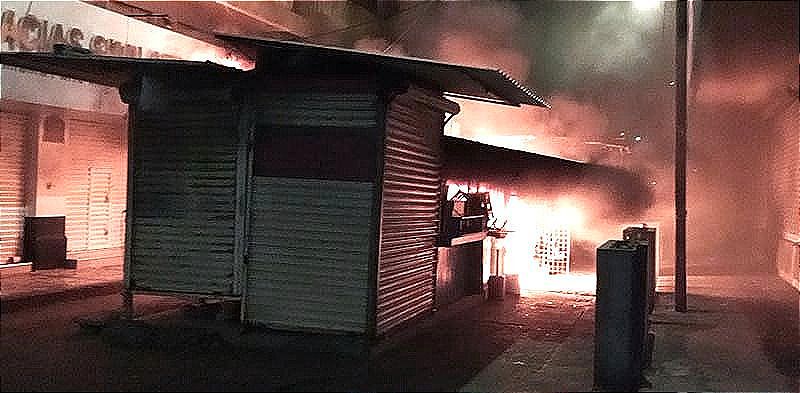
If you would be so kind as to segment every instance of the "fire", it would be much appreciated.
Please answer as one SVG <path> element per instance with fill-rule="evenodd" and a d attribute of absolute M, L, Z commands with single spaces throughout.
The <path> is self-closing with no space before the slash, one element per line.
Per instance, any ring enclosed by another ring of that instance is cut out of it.
<path fill-rule="evenodd" d="M 517 275 L 521 291 L 542 290 L 560 290 L 591 291 L 594 287 L 594 275 L 574 275 L 569 272 L 571 236 L 576 233 L 583 233 L 587 219 L 578 200 L 566 196 L 550 200 L 539 200 L 527 199 L 515 194 L 508 195 L 489 185 L 448 184 L 448 198 L 460 190 L 466 192 L 489 192 L 492 208 L 492 218 L 488 224 L 508 231 L 504 238 L 489 237 L 484 243 L 484 282 L 492 275 Z"/>
<path fill-rule="evenodd" d="M 511 195 L 505 214 L 510 218 L 509 224 L 511 232 L 501 246 L 506 250 L 505 274 L 518 274 L 521 290 L 543 289 L 543 285 L 549 282 L 558 275 L 569 273 L 570 255 L 570 242 L 572 234 L 584 225 L 584 215 L 575 203 L 564 196 L 554 201 L 540 200 L 525 200 L 515 195 Z"/>
<path fill-rule="evenodd" d="M 254 68 L 254 63 L 250 60 L 228 53 L 222 53 L 218 50 L 208 49 L 198 49 L 189 56 L 188 60 L 195 61 L 208 61 L 225 66 L 243 70 L 248 70 Z"/>

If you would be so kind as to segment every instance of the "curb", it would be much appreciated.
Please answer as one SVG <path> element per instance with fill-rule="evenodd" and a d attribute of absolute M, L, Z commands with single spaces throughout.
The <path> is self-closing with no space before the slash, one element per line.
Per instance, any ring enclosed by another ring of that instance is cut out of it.
<path fill-rule="evenodd" d="M 122 291 L 124 283 L 120 280 L 110 282 L 94 284 L 42 293 L 23 294 L 9 298 L 4 298 L 1 302 L 0 313 L 4 314 L 11 313 L 30 308 L 42 306 L 59 302 L 69 301 L 114 294 Z"/>

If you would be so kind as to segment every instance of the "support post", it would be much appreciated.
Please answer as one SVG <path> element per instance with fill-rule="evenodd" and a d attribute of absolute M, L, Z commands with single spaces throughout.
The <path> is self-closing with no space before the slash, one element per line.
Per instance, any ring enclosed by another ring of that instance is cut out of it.
<path fill-rule="evenodd" d="M 122 300 L 122 318 L 127 319 L 133 319 L 134 315 L 134 296 L 132 291 L 126 288 L 121 292 Z"/>
<path fill-rule="evenodd" d="M 687 0 L 678 0 L 676 4 L 676 24 L 675 61 L 676 67 L 675 114 L 675 128 L 676 134 L 675 149 L 675 206 L 676 210 L 675 261 L 675 311 L 682 312 L 687 312 L 686 263 L 686 176 L 687 154 L 687 61 L 688 37 Z"/>

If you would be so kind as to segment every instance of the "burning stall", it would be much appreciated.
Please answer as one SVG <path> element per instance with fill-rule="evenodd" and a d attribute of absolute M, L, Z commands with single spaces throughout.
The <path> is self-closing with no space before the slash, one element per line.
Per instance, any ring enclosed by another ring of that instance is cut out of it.
<path fill-rule="evenodd" d="M 635 220 L 650 204 L 652 195 L 648 185 L 635 174 L 622 169 L 586 163 L 494 146 L 454 137 L 446 136 L 443 141 L 444 163 L 443 176 L 447 184 L 447 199 L 456 198 L 458 194 L 481 195 L 490 202 L 484 254 L 483 281 L 487 282 L 493 276 L 507 274 L 510 278 L 519 280 L 520 287 L 531 289 L 544 284 L 549 288 L 553 288 L 545 281 L 562 282 L 575 266 L 581 272 L 594 272 L 594 248 L 610 236 L 618 236 L 625 223 Z"/>
<path fill-rule="evenodd" d="M 458 105 L 442 96 L 446 92 L 513 105 L 547 105 L 543 100 L 499 71 L 304 44 L 233 37 L 222 38 L 257 50 L 256 69 L 243 72 L 202 63 L 79 56 L 4 54 L 2 62 L 118 87 L 129 106 L 129 172 L 125 286 L 128 294 L 150 292 L 241 299 L 243 321 L 296 330 L 333 331 L 378 337 L 434 309 L 442 161 L 441 141 L 445 120 L 459 111 Z"/>

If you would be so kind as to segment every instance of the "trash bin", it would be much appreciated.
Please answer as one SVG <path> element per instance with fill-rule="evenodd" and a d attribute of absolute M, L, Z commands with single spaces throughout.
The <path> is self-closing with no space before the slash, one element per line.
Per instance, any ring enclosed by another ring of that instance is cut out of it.
<path fill-rule="evenodd" d="M 66 257 L 65 216 L 26 216 L 24 220 L 23 245 L 23 261 L 32 263 L 32 270 L 55 269 L 65 267 Z"/>
<path fill-rule="evenodd" d="M 595 323 L 594 383 L 597 389 L 605 391 L 635 391 L 639 389 L 646 358 L 647 283 L 646 278 L 647 248 L 643 243 L 620 240 L 610 240 L 597 248 L 596 262 L 597 277 Z"/>
<path fill-rule="evenodd" d="M 648 313 L 652 313 L 654 308 L 656 293 L 656 278 L 657 274 L 656 269 L 657 239 L 656 229 L 652 227 L 648 227 L 645 224 L 641 227 L 629 227 L 623 230 L 623 240 L 630 240 L 645 241 L 648 247 L 647 267 L 648 299 Z"/>

